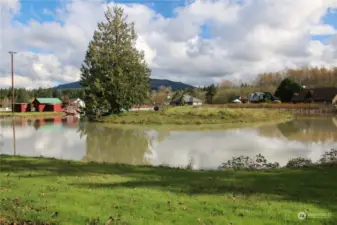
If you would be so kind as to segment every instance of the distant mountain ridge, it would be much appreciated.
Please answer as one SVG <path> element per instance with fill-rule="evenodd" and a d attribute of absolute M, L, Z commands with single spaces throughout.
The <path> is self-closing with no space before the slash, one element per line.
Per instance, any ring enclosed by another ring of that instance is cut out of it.
<path fill-rule="evenodd" d="M 152 91 L 153 90 L 159 90 L 157 89 L 161 86 L 171 87 L 172 91 L 182 90 L 185 89 L 190 88 L 194 88 L 194 86 L 180 82 L 177 82 L 164 79 L 150 79 L 150 83 Z M 76 89 L 81 88 L 80 82 L 78 81 L 76 82 L 75 82 L 64 84 L 59 85 L 54 88 L 58 89 Z"/>

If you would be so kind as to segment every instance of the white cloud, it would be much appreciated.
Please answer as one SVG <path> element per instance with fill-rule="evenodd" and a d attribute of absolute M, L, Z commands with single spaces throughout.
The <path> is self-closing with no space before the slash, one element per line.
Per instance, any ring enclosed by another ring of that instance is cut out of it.
<path fill-rule="evenodd" d="M 320 24 L 322 25 L 313 26 L 311 30 L 311 34 L 314 35 L 329 35 L 336 34 L 337 32 L 335 28 L 333 26 L 325 24 Z"/>
<path fill-rule="evenodd" d="M 337 7 L 337 0 L 311 0 L 309 5 L 307 0 L 247 0 L 239 4 L 235 1 L 223 0 L 198 0 L 176 9 L 173 18 L 166 18 L 145 5 L 135 4 L 123 5 L 130 21 L 134 21 L 139 38 L 137 46 L 145 52 L 147 62 L 153 70 L 152 77 L 163 78 L 186 82 L 193 84 L 207 84 L 225 77 L 243 79 L 251 79 L 256 73 L 280 70 L 285 68 L 306 65 L 323 65 L 332 66 L 337 65 L 337 42 L 336 29 L 330 25 L 323 23 L 323 18 L 326 13 Z M 52 22 L 39 22 L 33 18 L 27 23 L 21 23 L 13 20 L 15 13 L 20 13 L 20 5 L 18 1 L 6 0 L 1 0 L 0 4 L 2 9 L 1 22 L 0 86 L 8 86 L 10 68 L 8 50 L 12 50 L 20 52 L 15 58 L 15 72 L 18 76 L 16 84 L 23 86 L 28 85 L 34 87 L 45 85 L 53 85 L 59 82 L 71 82 L 79 79 L 79 67 L 83 60 L 86 49 L 98 22 L 104 18 L 105 5 L 100 1 L 78 1 L 69 2 L 53 12 L 49 10 L 43 10 L 44 14 L 53 15 L 56 19 Z M 327 44 L 312 40 L 311 35 L 334 35 Z M 211 37 L 206 39 L 200 36 L 204 24 L 211 33 Z M 40 49 L 34 52 L 30 49 Z"/>
<path fill-rule="evenodd" d="M 15 130 L 16 142 L 16 154 L 26 156 L 37 156 L 52 157 L 64 159 L 81 160 L 84 156 L 86 152 L 86 137 L 81 138 L 77 132 L 77 127 L 73 128 L 64 127 L 56 125 L 47 124 L 43 125 L 37 130 L 31 125 L 23 126 L 17 125 Z M 13 154 L 13 133 L 12 126 L 7 126 L 5 127 L 1 127 L 1 131 L 0 135 L 4 135 L 3 136 L 3 146 L 0 145 L 0 154 Z"/>

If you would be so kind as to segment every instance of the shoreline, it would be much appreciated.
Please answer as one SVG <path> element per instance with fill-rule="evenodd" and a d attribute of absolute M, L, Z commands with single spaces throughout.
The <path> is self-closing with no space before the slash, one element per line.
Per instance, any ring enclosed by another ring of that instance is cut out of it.
<path fill-rule="evenodd" d="M 283 112 L 279 110 L 259 109 L 237 109 L 204 107 L 182 106 L 177 107 L 169 107 L 159 111 L 143 111 L 125 112 L 118 115 L 110 115 L 92 122 L 107 124 L 131 125 L 172 126 L 184 126 L 188 125 L 209 126 L 230 126 L 240 124 L 244 125 L 249 123 L 270 122 L 285 121 L 293 119 L 293 115 L 288 112 Z"/>
<path fill-rule="evenodd" d="M 197 131 L 195 132 L 201 131 L 205 132 L 209 131 L 226 130 L 235 129 L 254 128 L 258 128 L 264 126 L 273 125 L 285 122 L 289 122 L 295 118 L 285 118 L 287 119 L 275 120 L 277 121 L 257 122 L 230 123 L 218 124 L 118 124 L 112 123 L 96 122 L 92 122 L 103 126 L 104 127 L 113 128 L 130 129 L 135 130 L 139 129 L 143 130 L 150 129 L 156 130 L 173 131 Z"/>
<path fill-rule="evenodd" d="M 50 119 L 61 116 L 65 116 L 66 114 L 63 112 L 24 112 L 22 113 L 14 113 L 14 118 L 17 119 L 19 118 L 24 119 L 40 119 L 38 118 Z M 0 112 L 0 119 L 7 118 L 13 118 L 13 116 L 12 112 Z"/>
<path fill-rule="evenodd" d="M 337 115 L 337 106 L 321 104 L 297 104 L 281 103 L 277 104 L 267 103 L 261 103 L 239 104 L 235 104 L 231 103 L 233 104 L 228 104 L 220 105 L 216 104 L 212 105 L 205 105 L 201 107 L 219 108 L 223 107 L 231 109 L 273 109 L 283 111 L 290 112 L 295 115 L 297 114 L 302 115 L 312 115 L 316 116 L 333 115 Z"/>

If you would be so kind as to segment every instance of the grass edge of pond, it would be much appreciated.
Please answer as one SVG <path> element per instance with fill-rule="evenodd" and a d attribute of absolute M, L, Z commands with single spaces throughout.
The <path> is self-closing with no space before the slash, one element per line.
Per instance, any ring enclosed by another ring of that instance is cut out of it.
<path fill-rule="evenodd" d="M 189 169 L 182 169 L 163 167 L 124 165 L 120 164 L 105 164 L 38 157 L 11 156 L 1 155 L 2 162 L 0 176 L 4 182 L 1 184 L 2 202 L 7 204 L 5 210 L 15 209 L 17 219 L 34 221 L 34 216 L 51 223 L 55 221 L 59 224 L 74 224 L 83 223 L 85 219 L 98 217 L 105 221 L 111 216 L 127 222 L 141 224 L 158 221 L 162 221 L 166 224 L 181 224 L 198 223 L 199 219 L 208 223 L 235 224 L 242 225 L 251 222 L 258 225 L 271 220 L 276 224 L 294 224 L 298 223 L 297 213 L 306 209 L 315 213 L 332 212 L 337 209 L 335 189 L 337 191 L 336 169 L 327 167 L 290 169 L 286 168 L 264 171 L 231 170 L 221 171 L 193 171 Z M 305 221 L 307 224 L 332 224 L 323 219 Z M 139 212 L 130 213 L 134 207 L 138 208 Z M 176 221 L 177 217 L 183 217 L 182 221 Z M 6 220 L 15 215 L 6 215 Z M 52 217 L 57 211 L 59 217 Z M 84 210 L 90 206 L 90 211 Z M 2 211 L 0 217 L 5 217 Z M 329 185 L 325 184 L 328 179 Z M 75 214 L 67 213 L 69 211 Z"/>
<path fill-rule="evenodd" d="M 275 109 L 243 109 L 221 108 L 207 108 L 201 107 L 183 106 L 181 107 L 169 107 L 160 111 L 147 111 L 125 112 L 118 115 L 109 115 L 97 120 L 96 122 L 106 124 L 119 124 L 123 125 L 130 124 L 144 125 L 159 126 L 163 125 L 168 126 L 176 125 L 181 126 L 191 125 L 196 126 L 217 126 L 221 125 L 225 127 L 235 124 L 244 124 L 264 122 L 271 122 L 284 121 L 293 119 L 293 114 L 291 113 Z"/>

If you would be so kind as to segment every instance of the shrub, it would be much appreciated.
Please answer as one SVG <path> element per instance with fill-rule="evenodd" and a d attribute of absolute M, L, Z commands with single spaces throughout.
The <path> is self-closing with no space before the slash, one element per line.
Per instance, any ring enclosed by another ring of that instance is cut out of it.
<path fill-rule="evenodd" d="M 270 169 L 279 168 L 279 163 L 276 162 L 272 163 L 267 162 L 267 161 L 263 155 L 259 154 L 254 157 L 256 158 L 251 158 L 247 156 L 245 156 L 233 157 L 232 160 L 228 160 L 227 162 L 222 164 L 219 168 L 220 169 L 251 169 L 255 170 L 260 169 Z"/>
<path fill-rule="evenodd" d="M 337 151 L 336 149 L 332 149 L 328 152 L 326 152 L 324 153 L 319 161 L 322 164 L 336 164 L 337 166 Z"/>
<path fill-rule="evenodd" d="M 286 167 L 289 168 L 297 168 L 308 167 L 313 165 L 312 161 L 310 159 L 306 159 L 301 157 L 297 157 L 299 158 L 292 159 L 287 163 Z"/>

